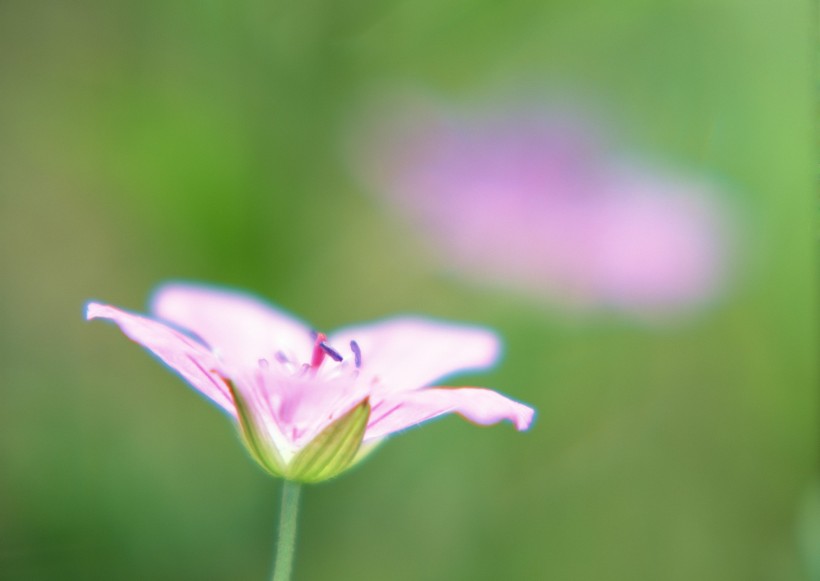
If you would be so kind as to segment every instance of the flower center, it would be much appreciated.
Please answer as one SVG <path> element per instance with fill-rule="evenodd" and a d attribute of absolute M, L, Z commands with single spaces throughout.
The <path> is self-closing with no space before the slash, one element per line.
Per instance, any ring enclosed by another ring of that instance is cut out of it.
<path fill-rule="evenodd" d="M 315 371 L 320 367 L 326 355 L 330 355 L 334 360 L 339 361 L 343 358 L 325 342 L 327 338 L 325 334 L 317 332 L 315 333 L 314 344 L 310 364 L 310 368 Z M 334 358 L 332 354 L 337 355 Z"/>
<path fill-rule="evenodd" d="M 350 340 L 350 348 L 354 355 L 355 366 L 357 369 L 361 367 L 362 361 L 362 357 L 360 348 L 358 344 L 355 340 Z"/>
<path fill-rule="evenodd" d="M 326 334 L 319 332 L 315 332 L 314 344 L 311 357 L 310 368 L 315 371 L 320 367 L 326 356 L 338 363 L 343 361 L 344 357 L 334 348 L 328 343 Z M 362 357 L 360 348 L 356 340 L 350 341 L 350 348 L 353 354 L 355 366 L 358 370 L 361 367 Z"/>
<path fill-rule="evenodd" d="M 326 334 L 318 332 L 313 332 L 314 343 L 311 353 L 310 363 L 303 363 L 299 365 L 298 361 L 280 350 L 274 353 L 274 360 L 281 365 L 281 368 L 290 374 L 301 376 L 308 375 L 315 376 L 327 356 L 337 363 L 343 363 L 345 358 L 339 351 L 328 343 Z M 355 340 L 350 340 L 349 345 L 353 358 L 356 375 L 362 364 L 362 355 L 360 347 Z M 264 373 L 270 368 L 269 359 L 261 358 L 258 362 L 258 366 Z M 349 369 L 349 365 L 345 363 L 334 370 L 325 369 L 325 371 L 340 372 L 344 369 Z"/>

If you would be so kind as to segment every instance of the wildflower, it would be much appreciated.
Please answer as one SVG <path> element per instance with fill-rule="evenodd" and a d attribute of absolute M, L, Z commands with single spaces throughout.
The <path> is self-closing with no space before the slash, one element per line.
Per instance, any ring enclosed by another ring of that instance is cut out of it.
<path fill-rule="evenodd" d="M 641 318 L 672 314 L 706 303 L 718 293 L 728 275 L 728 223 L 713 186 L 702 181 L 669 173 L 610 151 L 602 134 L 577 114 L 570 116 L 549 109 L 509 110 L 470 115 L 454 113 L 427 106 L 392 114 L 359 140 L 354 168 L 372 190 L 387 202 L 387 207 L 411 222 L 420 238 L 431 241 L 437 257 L 448 269 L 492 285 L 518 291 L 545 303 L 580 310 L 613 310 Z"/>
<path fill-rule="evenodd" d="M 488 389 L 425 387 L 442 377 L 460 371 L 485 369 L 496 361 L 500 347 L 494 334 L 484 329 L 412 317 L 402 317 L 343 329 L 329 335 L 314 332 L 299 320 L 252 297 L 240 293 L 194 285 L 172 284 L 160 288 L 153 298 L 150 318 L 94 302 L 87 306 L 87 319 L 102 318 L 115 322 L 127 336 L 149 350 L 235 420 L 250 454 L 269 473 L 292 481 L 315 482 L 332 478 L 353 465 L 387 436 L 444 414 L 456 413 L 477 424 L 488 425 L 509 419 L 519 431 L 529 428 L 534 410 Z"/>

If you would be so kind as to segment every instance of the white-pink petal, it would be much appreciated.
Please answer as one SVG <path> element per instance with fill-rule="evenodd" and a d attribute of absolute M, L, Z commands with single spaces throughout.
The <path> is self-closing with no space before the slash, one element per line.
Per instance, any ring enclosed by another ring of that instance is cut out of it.
<path fill-rule="evenodd" d="M 491 390 L 480 388 L 431 388 L 414 392 L 393 394 L 386 397 L 373 408 L 364 439 L 366 441 L 378 439 L 419 424 L 445 414 L 456 413 L 470 421 L 482 425 L 490 425 L 506 420 L 512 422 L 518 431 L 528 430 L 535 414 L 533 409 Z"/>
<path fill-rule="evenodd" d="M 110 320 L 117 324 L 124 334 L 150 351 L 166 364 L 178 373 L 192 386 L 232 416 L 236 415 L 234 403 L 227 387 L 218 372 L 219 363 L 212 353 L 204 346 L 170 327 L 162 323 L 127 312 L 110 306 L 97 303 L 88 303 L 86 314 L 88 320 L 98 318 Z"/>
<path fill-rule="evenodd" d="M 399 317 L 367 325 L 347 327 L 332 334 L 328 340 L 335 348 L 347 350 L 351 340 L 356 340 L 362 354 L 361 379 L 369 384 L 373 394 L 393 393 L 417 389 L 428 385 L 454 373 L 488 368 L 496 362 L 500 352 L 500 344 L 496 335 L 487 329 L 471 326 L 445 323 L 433 320 L 413 317 Z"/>
<path fill-rule="evenodd" d="M 228 363 L 239 368 L 255 367 L 260 359 L 269 359 L 281 351 L 290 358 L 303 361 L 309 360 L 313 344 L 309 327 L 297 318 L 250 295 L 201 285 L 171 283 L 158 288 L 152 299 L 151 310 L 154 315 L 193 332 L 200 337 Z"/>

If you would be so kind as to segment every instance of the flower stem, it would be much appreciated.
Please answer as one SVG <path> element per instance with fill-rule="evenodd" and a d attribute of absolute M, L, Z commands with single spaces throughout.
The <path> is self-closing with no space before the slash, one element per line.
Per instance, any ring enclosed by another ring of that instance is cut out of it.
<path fill-rule="evenodd" d="M 300 492 L 300 483 L 284 480 L 282 490 L 282 501 L 275 562 L 273 577 L 273 581 L 290 581 L 296 537 L 298 507 Z"/>

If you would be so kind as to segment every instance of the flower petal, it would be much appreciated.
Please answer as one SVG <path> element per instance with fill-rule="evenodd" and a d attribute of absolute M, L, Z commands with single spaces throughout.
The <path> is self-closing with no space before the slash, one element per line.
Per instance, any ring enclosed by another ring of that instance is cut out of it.
<path fill-rule="evenodd" d="M 157 316 L 191 331 L 203 339 L 229 364 L 241 367 L 255 367 L 260 359 L 269 359 L 281 351 L 291 358 L 304 361 L 309 359 L 313 345 L 309 327 L 295 317 L 273 307 L 250 295 L 206 286 L 172 283 L 161 287 L 156 291 L 151 302 L 151 312 Z"/>
<path fill-rule="evenodd" d="M 491 390 L 479 388 L 432 388 L 414 392 L 389 395 L 373 408 L 364 440 L 368 441 L 380 438 L 448 413 L 457 413 L 469 421 L 482 425 L 491 425 L 504 420 L 511 421 L 519 431 L 528 430 L 535 414 L 533 409 Z"/>
<path fill-rule="evenodd" d="M 500 351 L 500 345 L 496 335 L 488 330 L 478 327 L 445 323 L 433 320 L 413 317 L 400 317 L 372 324 L 345 328 L 331 335 L 328 341 L 338 349 L 346 348 L 354 339 L 360 348 L 362 361 L 362 379 L 373 385 L 372 393 L 392 393 L 418 389 L 453 373 L 486 368 L 495 363 Z"/>
<path fill-rule="evenodd" d="M 88 303 L 86 315 L 87 320 L 98 318 L 108 319 L 116 323 L 124 334 L 150 351 L 166 364 L 177 372 L 191 385 L 231 415 L 235 417 L 236 411 L 228 387 L 216 371 L 220 363 L 205 346 L 162 323 L 149 319 L 106 305 L 95 303 Z"/>

